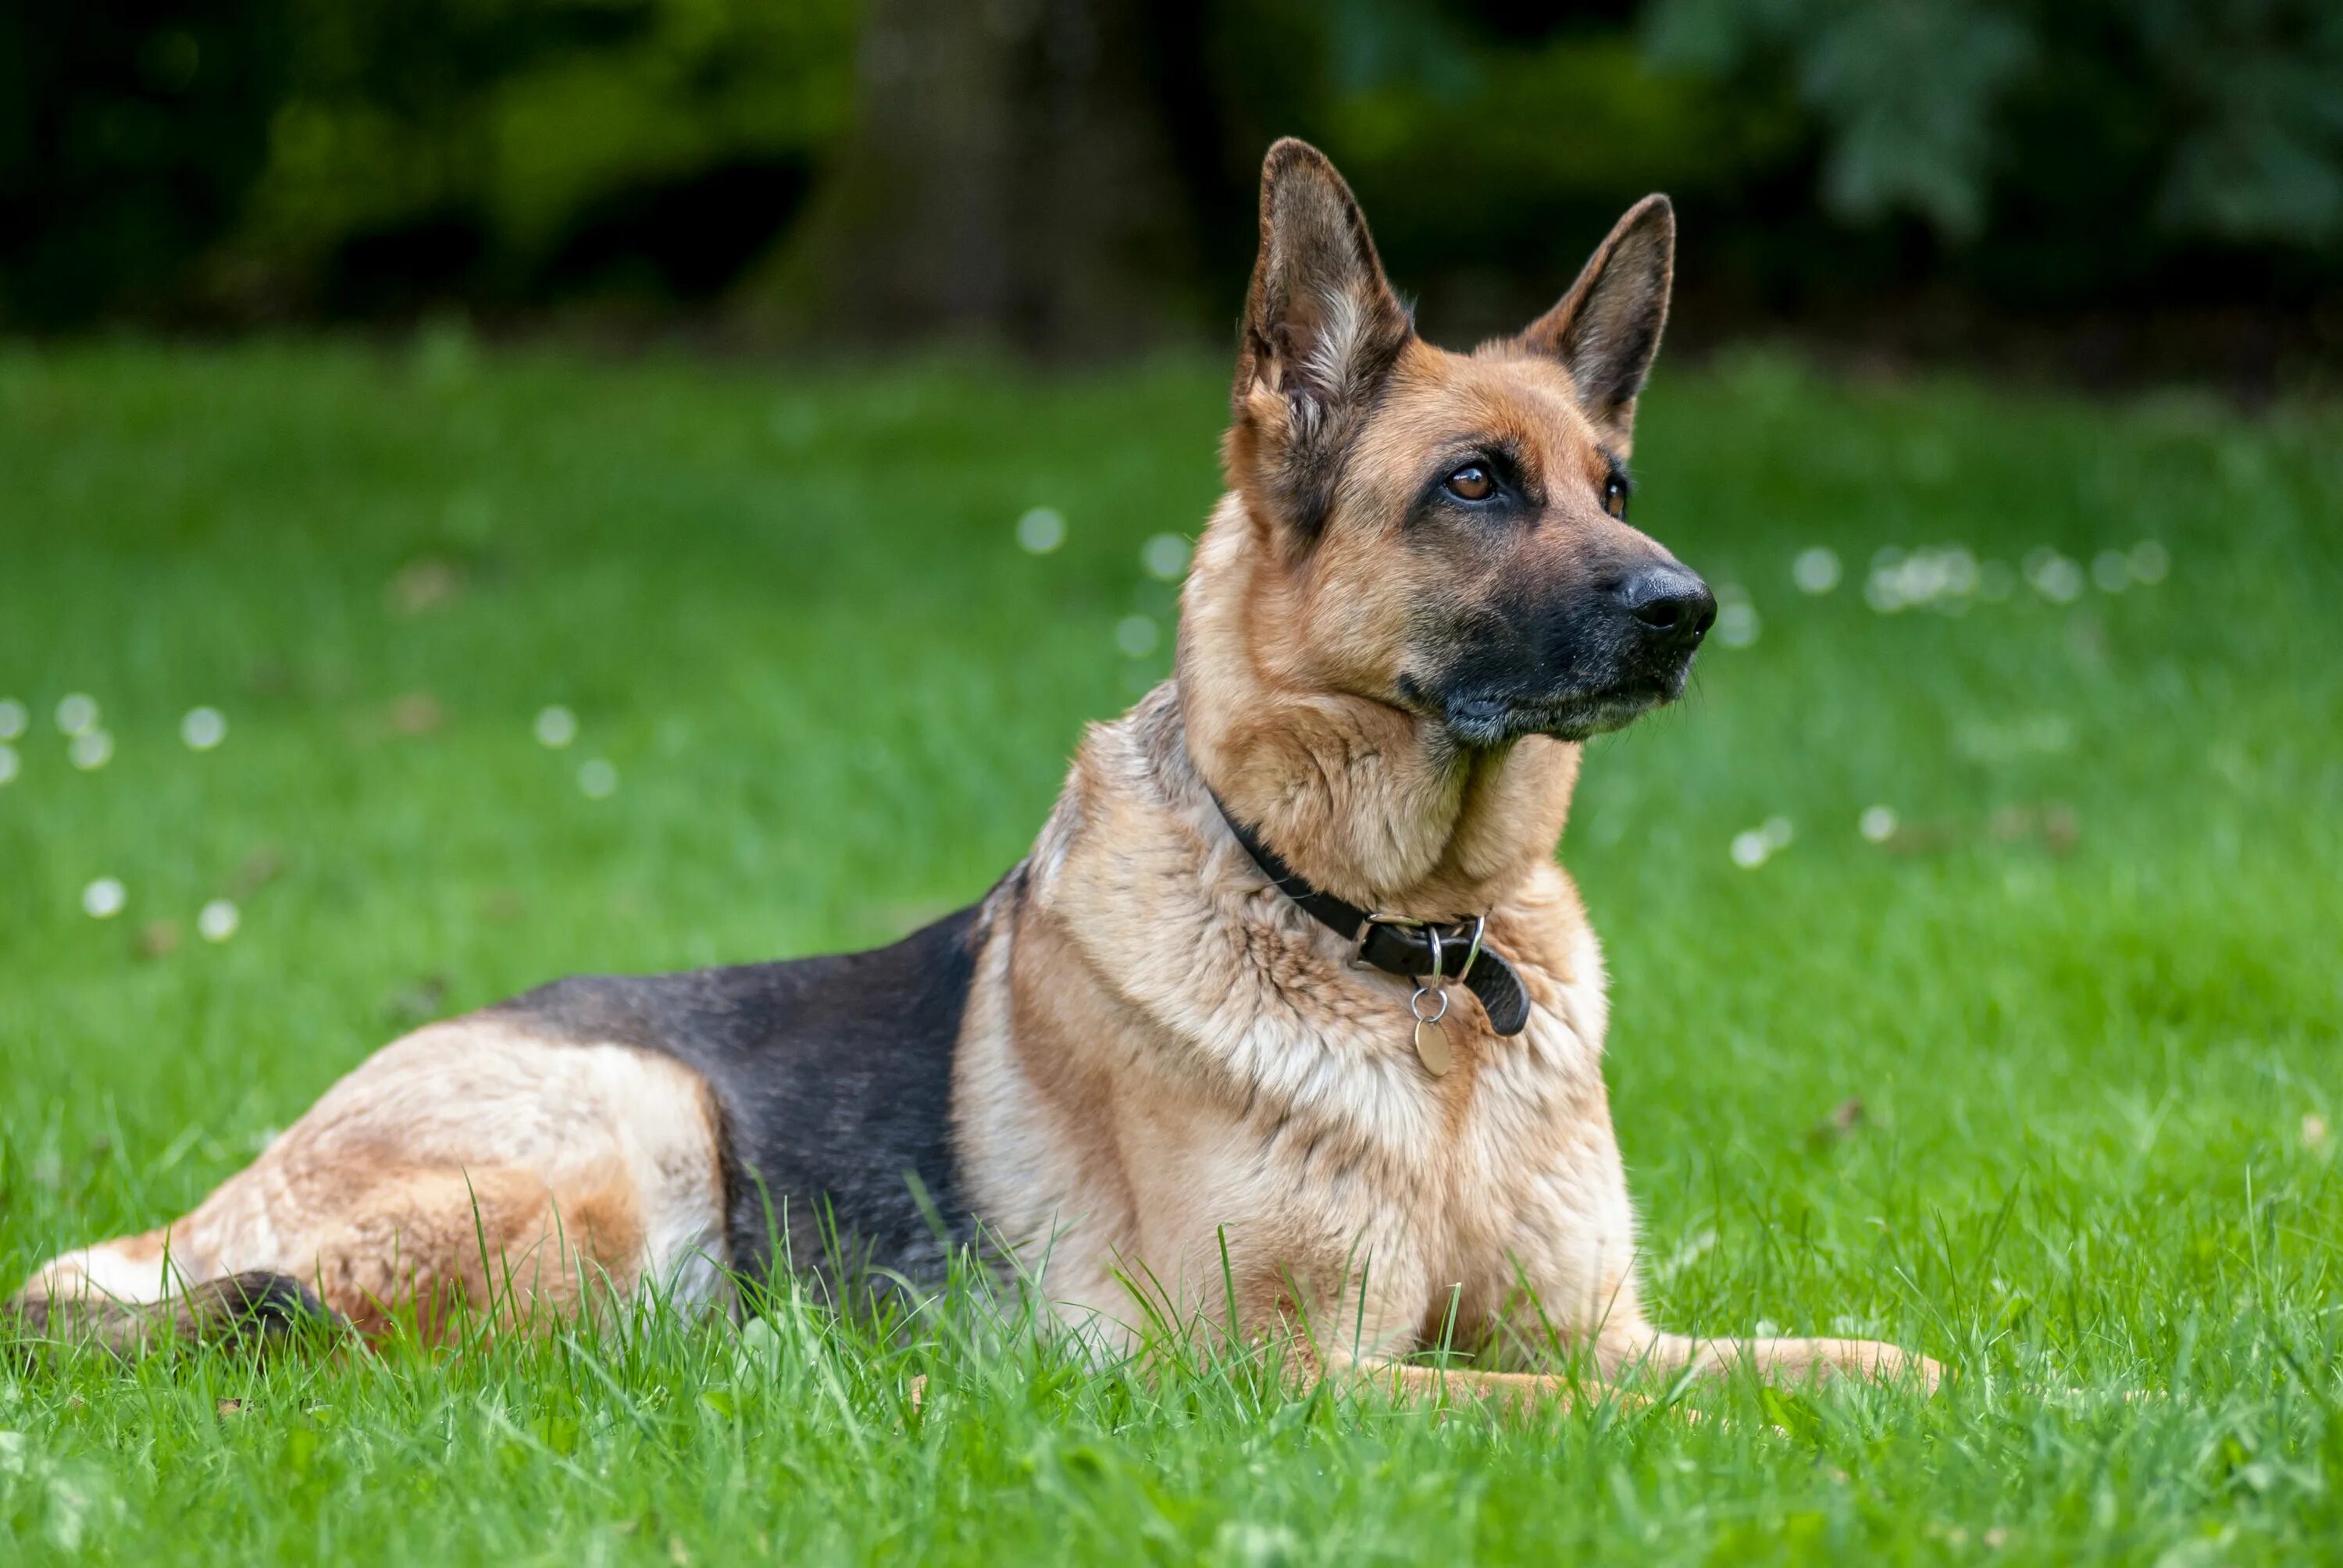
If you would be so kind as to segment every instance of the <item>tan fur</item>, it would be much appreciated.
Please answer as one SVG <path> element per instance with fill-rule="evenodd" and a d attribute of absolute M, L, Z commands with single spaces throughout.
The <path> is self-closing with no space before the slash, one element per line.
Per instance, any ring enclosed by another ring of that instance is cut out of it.
<path fill-rule="evenodd" d="M 1725 1364 L 1746 1353 L 1776 1369 L 1906 1367 L 1893 1347 L 1819 1342 L 1697 1342 L 1655 1332 L 1640 1307 L 1634 1222 L 1599 1067 L 1606 1012 L 1600 954 L 1570 879 L 1544 856 L 1521 869 L 1492 912 L 1488 937 L 1513 960 L 1535 1001 L 1524 1035 L 1502 1040 L 1460 1003 L 1456 1070 L 1433 1080 L 1413 1054 L 1403 981 L 1347 966 L 1348 946 L 1265 883 L 1223 826 L 1186 750 L 1178 690 L 1167 684 L 1126 719 L 1091 731 L 1030 867 L 1026 898 L 997 910 L 960 1056 L 956 1129 L 970 1173 L 974 1208 L 1035 1267 L 1066 1319 L 1127 1340 L 1143 1324 L 1142 1294 L 1182 1317 L 1224 1320 L 1224 1243 L 1242 1328 L 1263 1329 L 1301 1312 L 1329 1363 L 1383 1362 L 1436 1341 L 1454 1301 L 1456 1342 L 1518 1362 L 1544 1349 L 1548 1323 L 1612 1372 L 1638 1362 Z M 1544 774 L 1567 793 L 1567 769 Z"/>
<path fill-rule="evenodd" d="M 1413 603 L 1431 593 L 1467 601 L 1507 581 L 1568 577 L 1592 551 L 1633 531 L 1590 508 L 1578 530 L 1552 532 L 1463 581 L 1453 559 L 1425 558 L 1401 544 L 1402 511 L 1428 449 L 1463 432 L 1486 432 L 1515 441 L 1538 472 L 1579 478 L 1591 495 L 1604 472 L 1594 427 L 1576 406 L 1567 373 L 1546 361 L 1492 349 L 1464 357 L 1411 340 L 1342 477 L 1342 528 L 1331 530 L 1302 569 L 1293 569 L 1277 545 L 1273 505 L 1247 488 L 1261 433 L 1230 442 L 1234 491 L 1222 501 L 1201 546 L 1183 608 L 1179 671 L 1185 706 L 1192 743 L 1230 807 L 1259 824 L 1304 877 L 1353 901 L 1419 902 L 1443 912 L 1488 909 L 1531 864 L 1552 858 L 1578 769 L 1578 748 L 1534 736 L 1500 753 L 1460 759 L 1390 693 Z M 1262 430 L 1281 427 L 1273 397 L 1256 391 Z"/>
<path fill-rule="evenodd" d="M 25 1286 L 31 1297 L 138 1302 L 166 1302 L 191 1284 L 249 1271 L 288 1275 L 364 1331 L 382 1331 L 402 1312 L 436 1334 L 456 1307 L 489 1311 L 508 1324 L 558 1319 L 604 1295 L 624 1296 L 650 1282 L 687 1301 L 719 1296 L 723 1201 L 712 1111 L 703 1082 L 672 1060 L 622 1046 L 541 1041 L 489 1020 L 470 1018 L 434 1026 L 386 1047 L 335 1086 L 249 1165 L 172 1225 L 52 1259 Z"/>
<path fill-rule="evenodd" d="M 1836 1341 L 1699 1341 L 1654 1330 L 1639 1300 L 1635 1228 L 1600 1069 L 1607 1012 L 1600 953 L 1574 888 L 1554 859 L 1580 764 L 1580 746 L 1534 735 L 1498 749 L 1463 749 L 1406 694 L 1411 643 L 1426 606 L 1468 606 L 1505 584 L 1564 582 L 1604 554 L 1652 550 L 1601 501 L 1604 477 L 1626 451 L 1646 343 L 1629 379 L 1554 357 L 1554 346 L 1592 344 L 1594 360 L 1658 324 L 1672 235 L 1664 203 L 1645 203 L 1626 217 L 1563 305 L 1522 337 L 1455 356 L 1413 339 L 1377 349 L 1372 397 L 1344 408 L 1345 360 L 1379 307 L 1314 302 L 1298 325 L 1249 325 L 1225 452 L 1231 488 L 1211 518 L 1184 594 L 1176 676 L 1123 719 L 1091 730 L 1030 864 L 1022 899 L 997 910 L 960 1055 L 956 1124 L 977 1211 L 1035 1267 L 1069 1319 L 1115 1335 L 1134 1332 L 1148 1296 L 1178 1315 L 1225 1320 L 1231 1286 L 1241 1331 L 1300 1316 L 1324 1363 L 1381 1366 L 1436 1339 L 1453 1312 L 1456 1342 L 1520 1362 L 1556 1333 L 1609 1373 L 1636 1363 L 1910 1372 L 1933 1384 L 1936 1364 L 1887 1345 Z M 1516 964 L 1534 1005 L 1523 1035 L 1497 1038 L 1469 1000 L 1451 1017 L 1456 1069 L 1433 1078 L 1413 1055 L 1406 982 L 1349 966 L 1349 946 L 1269 885 L 1227 829 L 1213 793 L 1313 884 L 1366 907 L 1435 919 L 1487 911 L 1487 937 Z M 1403 525 L 1428 462 L 1464 437 L 1503 442 L 1557 501 L 1558 520 L 1464 558 L 1413 545 Z M 1349 197 L 1322 158 L 1282 146 L 1264 177 L 1312 182 L 1309 200 L 1263 199 L 1264 249 L 1252 302 L 1329 286 L 1387 294 L 1362 226 L 1325 216 Z M 1297 518 L 1334 427 L 1345 442 L 1324 517 Z M 1297 264 L 1276 214 L 1304 211 L 1332 259 Z M 1559 1385 L 1466 1375 L 1457 1381 L 1502 1398 Z M 1591 281 L 1614 255 L 1641 269 L 1618 289 Z"/>

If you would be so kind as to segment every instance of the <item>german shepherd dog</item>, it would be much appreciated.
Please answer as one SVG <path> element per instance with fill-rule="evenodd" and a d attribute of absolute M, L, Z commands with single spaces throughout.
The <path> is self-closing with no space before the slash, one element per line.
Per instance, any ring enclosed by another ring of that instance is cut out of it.
<path fill-rule="evenodd" d="M 848 1245 L 882 1271 L 932 1280 L 963 1243 L 1031 1270 L 1061 1322 L 1131 1344 L 1151 1312 L 1256 1334 L 1296 1325 L 1310 1364 L 1514 1399 L 1562 1392 L 1554 1371 L 1433 1372 L 1403 1359 L 1443 1338 L 1503 1367 L 1559 1344 L 1597 1372 L 1751 1363 L 1770 1376 L 1851 1372 L 1936 1382 L 1936 1363 L 1884 1343 L 1840 1340 L 1707 1340 L 1655 1330 L 1639 1300 L 1635 1226 L 1600 1069 L 1607 1010 L 1602 960 L 1577 893 L 1555 858 L 1584 742 L 1678 697 L 1715 607 L 1702 580 L 1627 522 L 1632 419 L 1667 312 L 1674 243 L 1671 206 L 1654 195 L 1623 216 L 1558 304 L 1517 336 L 1452 354 L 1417 337 L 1345 182 L 1316 149 L 1288 139 L 1269 151 L 1223 458 L 1226 481 L 1185 585 L 1175 673 L 1120 719 L 1090 729 L 1032 851 L 979 903 L 880 950 L 646 978 L 571 978 L 383 1047 L 185 1218 L 46 1262 L 15 1303 L 35 1332 L 128 1345 L 317 1313 L 381 1333 L 405 1311 L 431 1324 L 458 1302 L 521 1321 L 646 1292 L 733 1311 L 737 1281 L 834 1263 Z"/>

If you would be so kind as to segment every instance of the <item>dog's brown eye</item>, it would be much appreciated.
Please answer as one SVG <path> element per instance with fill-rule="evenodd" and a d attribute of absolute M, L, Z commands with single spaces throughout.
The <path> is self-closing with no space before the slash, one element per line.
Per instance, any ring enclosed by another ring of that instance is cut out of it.
<path fill-rule="evenodd" d="M 1604 506 L 1606 512 L 1614 518 L 1624 519 L 1626 511 L 1627 489 L 1623 481 L 1614 475 L 1606 478 L 1604 490 Z"/>
<path fill-rule="evenodd" d="M 1490 498 L 1495 488 L 1494 481 L 1485 468 L 1473 463 L 1462 467 L 1451 474 L 1444 482 L 1444 487 L 1453 495 L 1466 501 L 1477 501 Z"/>

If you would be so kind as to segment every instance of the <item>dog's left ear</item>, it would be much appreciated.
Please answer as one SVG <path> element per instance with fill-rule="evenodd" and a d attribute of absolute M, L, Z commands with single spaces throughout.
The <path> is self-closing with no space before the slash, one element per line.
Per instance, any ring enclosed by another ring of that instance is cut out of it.
<path fill-rule="evenodd" d="M 1654 194 L 1641 200 L 1620 219 L 1560 302 L 1523 332 L 1518 341 L 1523 347 L 1559 357 L 1571 372 L 1583 408 L 1623 449 L 1631 437 L 1635 404 L 1659 346 L 1671 295 L 1675 224 L 1668 197 Z"/>

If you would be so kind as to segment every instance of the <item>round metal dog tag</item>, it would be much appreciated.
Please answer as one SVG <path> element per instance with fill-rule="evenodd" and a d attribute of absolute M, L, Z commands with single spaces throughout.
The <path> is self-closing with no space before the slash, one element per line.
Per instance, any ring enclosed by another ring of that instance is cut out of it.
<path fill-rule="evenodd" d="M 1453 1064 L 1453 1053 L 1446 1033 L 1441 1026 L 1450 1005 L 1445 989 L 1420 983 L 1410 999 L 1410 1010 L 1414 1020 L 1413 1044 L 1423 1066 L 1435 1077 L 1445 1075 Z M 1435 1010 L 1427 1015 L 1423 1010 L 1427 997 L 1436 1002 Z"/>
<path fill-rule="evenodd" d="M 1444 1076 L 1453 1066 L 1453 1052 L 1445 1031 L 1438 1020 L 1418 1020 L 1414 1024 L 1413 1040 L 1415 1051 L 1426 1070 L 1436 1077 Z"/>

